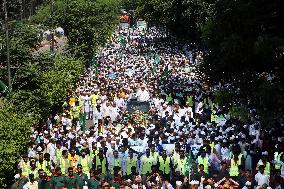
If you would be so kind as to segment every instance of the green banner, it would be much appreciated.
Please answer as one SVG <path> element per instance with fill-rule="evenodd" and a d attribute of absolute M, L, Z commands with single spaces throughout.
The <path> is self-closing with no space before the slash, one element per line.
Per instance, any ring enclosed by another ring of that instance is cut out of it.
<path fill-rule="evenodd" d="M 4 82 L 3 83 L 0 79 L 0 92 L 4 93 L 8 91 L 8 86 L 5 85 Z"/>

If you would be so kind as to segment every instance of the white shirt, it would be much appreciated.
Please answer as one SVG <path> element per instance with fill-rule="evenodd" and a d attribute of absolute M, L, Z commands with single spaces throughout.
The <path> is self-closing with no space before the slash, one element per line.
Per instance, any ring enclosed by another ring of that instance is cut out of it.
<path fill-rule="evenodd" d="M 36 181 L 32 182 L 34 183 L 28 182 L 26 183 L 23 188 L 26 189 L 38 189 L 38 182 Z"/>
<path fill-rule="evenodd" d="M 56 155 L 56 151 L 55 144 L 49 143 L 47 146 L 47 153 L 51 154 L 50 155 L 50 159 L 53 160 L 54 160 L 54 159 Z"/>
<path fill-rule="evenodd" d="M 259 171 L 255 176 L 255 180 L 258 185 L 263 186 L 261 185 L 265 184 L 269 185 L 269 177 L 267 175 L 263 174 L 262 175 Z"/>
<path fill-rule="evenodd" d="M 143 90 L 138 90 L 137 95 L 137 100 L 140 102 L 147 102 L 150 98 L 149 92 L 145 90 L 141 91 Z"/>

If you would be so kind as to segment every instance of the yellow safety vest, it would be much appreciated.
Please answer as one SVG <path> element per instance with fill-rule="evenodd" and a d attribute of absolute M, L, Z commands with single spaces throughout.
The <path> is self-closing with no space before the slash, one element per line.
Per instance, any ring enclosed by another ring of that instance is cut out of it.
<path fill-rule="evenodd" d="M 169 174 L 170 172 L 170 157 L 166 157 L 166 159 L 162 158 L 164 157 L 159 157 L 159 170 L 163 172 L 165 174 Z"/>
<path fill-rule="evenodd" d="M 37 169 L 40 170 L 38 169 L 43 169 L 44 165 L 42 162 L 42 164 L 38 161 L 37 160 L 36 165 Z"/>
<path fill-rule="evenodd" d="M 30 167 L 29 163 L 30 165 L 29 160 L 27 163 L 23 161 L 20 162 L 20 167 L 22 171 L 22 175 L 26 177 L 28 177 L 29 173 L 28 174 Z"/>
<path fill-rule="evenodd" d="M 112 165 L 108 168 L 111 170 L 109 170 L 111 174 L 114 174 L 114 167 L 116 166 L 120 167 L 120 159 L 118 159 L 114 158 L 113 163 L 113 167 Z"/>
<path fill-rule="evenodd" d="M 284 153 L 282 152 L 278 153 L 280 152 L 275 152 L 274 155 L 274 160 L 276 161 L 280 161 L 281 159 L 281 155 Z M 281 166 L 281 164 L 279 163 L 275 163 L 275 169 L 280 170 Z"/>
<path fill-rule="evenodd" d="M 98 95 L 95 95 L 95 94 L 91 96 L 91 103 L 93 107 L 96 106 L 97 100 L 98 99 Z"/>
<path fill-rule="evenodd" d="M 141 160 L 142 160 L 141 162 L 142 166 L 142 170 L 141 173 L 145 175 L 146 174 L 151 172 L 152 164 L 153 166 L 153 161 L 151 157 L 151 155 L 149 158 L 145 156 L 143 156 Z"/>
<path fill-rule="evenodd" d="M 106 174 L 106 161 L 104 157 L 102 161 L 101 160 L 98 155 L 97 157 L 96 155 L 96 170 L 98 166 L 101 166 L 102 168 L 102 173 L 105 174 Z"/>
<path fill-rule="evenodd" d="M 51 162 L 49 161 L 44 160 L 43 163 L 43 169 L 45 173 L 46 171 L 47 176 L 51 176 L 52 174 L 50 170 L 48 170 L 50 169 L 46 167 L 51 166 Z"/>
<path fill-rule="evenodd" d="M 238 164 L 239 163 L 235 163 L 235 162 L 232 158 L 231 161 L 231 165 L 229 171 L 230 176 L 238 176 L 239 175 Z"/>
<path fill-rule="evenodd" d="M 264 173 L 268 176 L 270 176 L 270 163 L 268 162 L 266 162 L 265 169 L 264 168 Z"/>
<path fill-rule="evenodd" d="M 203 160 L 201 156 L 198 156 L 198 166 L 201 164 L 205 165 L 204 166 L 204 172 L 207 173 L 208 173 L 208 160 L 206 156 Z"/>
<path fill-rule="evenodd" d="M 176 162 L 177 166 L 177 170 L 179 171 L 181 175 L 185 175 L 186 173 L 186 165 L 187 161 L 186 158 L 182 159 L 179 158 Z"/>
<path fill-rule="evenodd" d="M 94 158 L 94 157 L 98 155 L 99 151 L 100 150 L 91 150 L 90 155 L 91 162 L 93 160 Z"/>
<path fill-rule="evenodd" d="M 173 156 L 172 154 L 173 159 L 173 163 L 174 165 L 178 163 L 177 162 L 179 158 L 180 157 L 178 153 L 174 151 Z"/>
<path fill-rule="evenodd" d="M 62 157 L 58 159 L 60 160 L 59 161 L 62 174 L 63 175 L 67 174 L 66 171 L 66 161 L 70 161 L 69 160 Z"/>
<path fill-rule="evenodd" d="M 131 175 L 132 171 L 131 173 L 131 168 L 134 167 L 138 166 L 137 165 L 137 158 L 133 157 L 132 160 L 129 156 L 127 159 L 127 166 L 126 173 L 127 175 Z"/>
<path fill-rule="evenodd" d="M 59 149 L 56 149 L 56 159 L 60 159 L 62 156 L 62 154 L 63 148 Z"/>
<path fill-rule="evenodd" d="M 89 174 L 90 169 L 89 164 L 89 160 L 88 156 L 84 156 L 86 157 L 84 158 L 80 156 L 79 158 L 79 162 L 82 166 L 82 172 L 85 174 Z"/>
<path fill-rule="evenodd" d="M 155 165 L 158 158 L 158 154 L 159 156 L 158 152 L 152 152 L 151 154 L 153 161 L 153 165 L 154 163 Z"/>
<path fill-rule="evenodd" d="M 239 154 L 238 157 L 238 165 L 241 165 L 242 163 L 242 158 L 243 154 Z"/>
<path fill-rule="evenodd" d="M 38 177 L 38 169 L 37 168 L 34 170 L 29 169 L 28 171 L 28 175 L 33 174 L 35 179 Z"/>

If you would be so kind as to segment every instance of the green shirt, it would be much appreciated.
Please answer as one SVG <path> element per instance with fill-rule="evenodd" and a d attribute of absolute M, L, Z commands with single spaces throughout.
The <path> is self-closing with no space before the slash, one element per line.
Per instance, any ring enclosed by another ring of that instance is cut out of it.
<path fill-rule="evenodd" d="M 18 183 L 18 187 L 21 189 L 23 189 L 23 186 L 29 181 L 28 178 L 24 177 L 23 177 L 19 179 Z"/>
<path fill-rule="evenodd" d="M 76 174 L 75 177 L 78 185 L 80 189 L 83 189 L 83 186 L 85 186 L 85 182 L 89 181 L 88 180 L 87 175 L 82 173 L 81 175 Z"/>
<path fill-rule="evenodd" d="M 91 177 L 88 181 L 88 185 L 89 189 L 96 189 L 101 188 L 101 183 L 98 179 L 97 181 L 95 177 Z"/>
<path fill-rule="evenodd" d="M 65 177 L 61 175 L 62 176 L 52 176 L 51 179 L 51 184 L 53 188 L 57 188 L 59 189 L 63 187 L 65 183 Z"/>
<path fill-rule="evenodd" d="M 109 181 L 110 185 L 116 188 L 117 189 L 119 188 L 120 183 L 118 182 L 114 182 L 114 175 L 112 175 L 114 174 L 110 175 Z"/>
<path fill-rule="evenodd" d="M 37 179 L 38 183 L 38 188 L 41 189 L 50 189 L 51 188 L 50 185 L 50 181 L 48 181 L 45 179 Z"/>
<path fill-rule="evenodd" d="M 75 175 L 71 176 L 70 178 L 70 176 L 66 176 L 65 179 L 67 189 L 70 189 L 77 188 L 77 181 L 75 177 Z"/>

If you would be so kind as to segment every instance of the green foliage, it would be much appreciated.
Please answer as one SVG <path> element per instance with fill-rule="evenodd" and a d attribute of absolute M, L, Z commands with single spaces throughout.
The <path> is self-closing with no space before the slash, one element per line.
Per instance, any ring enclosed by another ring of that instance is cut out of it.
<path fill-rule="evenodd" d="M 3 178 L 11 177 L 15 170 L 15 166 L 19 159 L 21 154 L 25 153 L 27 149 L 27 142 L 29 141 L 31 132 L 31 127 L 34 122 L 34 118 L 30 115 L 26 113 L 21 114 L 17 114 L 15 111 L 16 106 L 15 106 L 6 100 L 4 102 L 4 107 L 0 108 L 0 140 L 1 144 L 0 149 L 0 184 L 4 189 L 6 185 Z"/>
<path fill-rule="evenodd" d="M 60 0 L 55 2 L 54 7 L 54 17 L 53 15 L 54 26 L 60 26 L 64 28 L 69 43 L 70 53 L 75 55 L 77 58 L 82 57 L 89 63 L 91 60 L 98 47 L 106 42 L 107 37 L 109 37 L 113 30 L 118 20 L 118 9 L 121 1 L 113 0 L 99 0 L 95 1 L 89 0 Z M 32 19 L 32 21 L 38 23 L 42 23 L 47 26 L 51 28 L 51 11 L 50 4 L 46 6 L 42 7 Z"/>
<path fill-rule="evenodd" d="M 136 6 L 136 10 L 135 14 L 139 17 L 146 19 L 148 21 L 152 21 L 165 24 L 167 26 L 181 39 L 190 40 L 195 42 L 200 40 L 201 34 L 201 30 L 203 26 L 211 17 L 213 13 L 215 0 L 168 0 L 164 1 L 160 0 L 138 0 Z"/>
<path fill-rule="evenodd" d="M 66 57 L 58 56 L 55 59 L 53 64 L 49 70 L 47 71 L 42 72 L 42 74 L 40 80 L 41 81 L 40 90 L 44 93 L 41 95 L 45 98 L 47 98 L 50 103 L 51 107 L 61 107 L 65 99 L 67 93 L 67 89 L 71 88 L 71 84 L 78 80 L 83 70 L 84 66 L 81 60 L 74 60 Z"/>
<path fill-rule="evenodd" d="M 230 106 L 233 101 L 233 95 L 230 91 L 224 90 L 218 90 L 214 92 L 214 103 L 219 105 L 222 106 Z"/>
<path fill-rule="evenodd" d="M 22 24 L 18 22 L 14 21 L 9 22 L 9 33 L 10 55 L 10 62 L 12 69 L 12 73 L 22 64 L 28 62 L 32 59 L 32 55 L 31 53 L 33 48 L 35 48 L 39 43 L 40 39 L 38 35 L 38 29 L 35 25 L 31 24 Z M 3 47 L 0 51 L 0 62 L 4 64 L 2 65 L 7 65 L 7 61 L 6 46 L 4 31 L 0 31 L 0 42 L 3 46 Z M 8 83 L 7 73 L 7 69 L 0 69 L 0 77 L 3 78 L 2 82 Z"/>
<path fill-rule="evenodd" d="M 4 187 L 8 184 L 15 173 L 15 163 L 18 162 L 20 155 L 26 152 L 26 148 L 31 132 L 31 126 L 35 123 L 39 123 L 52 111 L 61 111 L 67 92 L 78 79 L 98 48 L 104 44 L 112 32 L 118 20 L 118 9 L 121 1 L 113 0 L 59 0 L 54 2 L 54 14 L 51 18 L 51 12 L 50 1 L 46 2 L 31 19 L 28 23 L 21 24 L 15 21 L 9 21 L 10 50 L 13 81 L 13 92 L 6 96 L 6 99 L 0 103 L 0 138 L 1 145 L 0 160 L 0 186 Z M 37 47 L 40 41 L 38 28 L 51 29 L 52 19 L 55 27 L 60 26 L 64 28 L 68 41 L 69 50 L 64 56 L 59 54 L 52 56 L 48 53 L 44 54 L 40 54 L 32 53 Z M 3 31 L 0 31 L 0 43 L 5 45 L 0 50 L 0 61 L 6 66 L 6 51 L 4 35 Z M 18 2 L 13 1 L 8 6 L 9 15 L 15 13 L 14 17 L 9 17 L 10 19 L 15 18 L 19 19 Z M 1 69 L 0 74 L 1 80 L 7 84 L 6 69 Z M 32 14 L 33 8 L 37 3 L 32 0 L 25 2 L 30 3 L 30 17 Z M 27 7 L 25 4 L 23 8 L 25 11 Z"/>
<path fill-rule="evenodd" d="M 229 111 L 229 114 L 231 118 L 239 120 L 243 122 L 249 121 L 248 120 L 249 116 L 249 112 L 246 106 L 240 105 L 236 106 L 238 105 L 235 105 L 231 107 Z"/>

